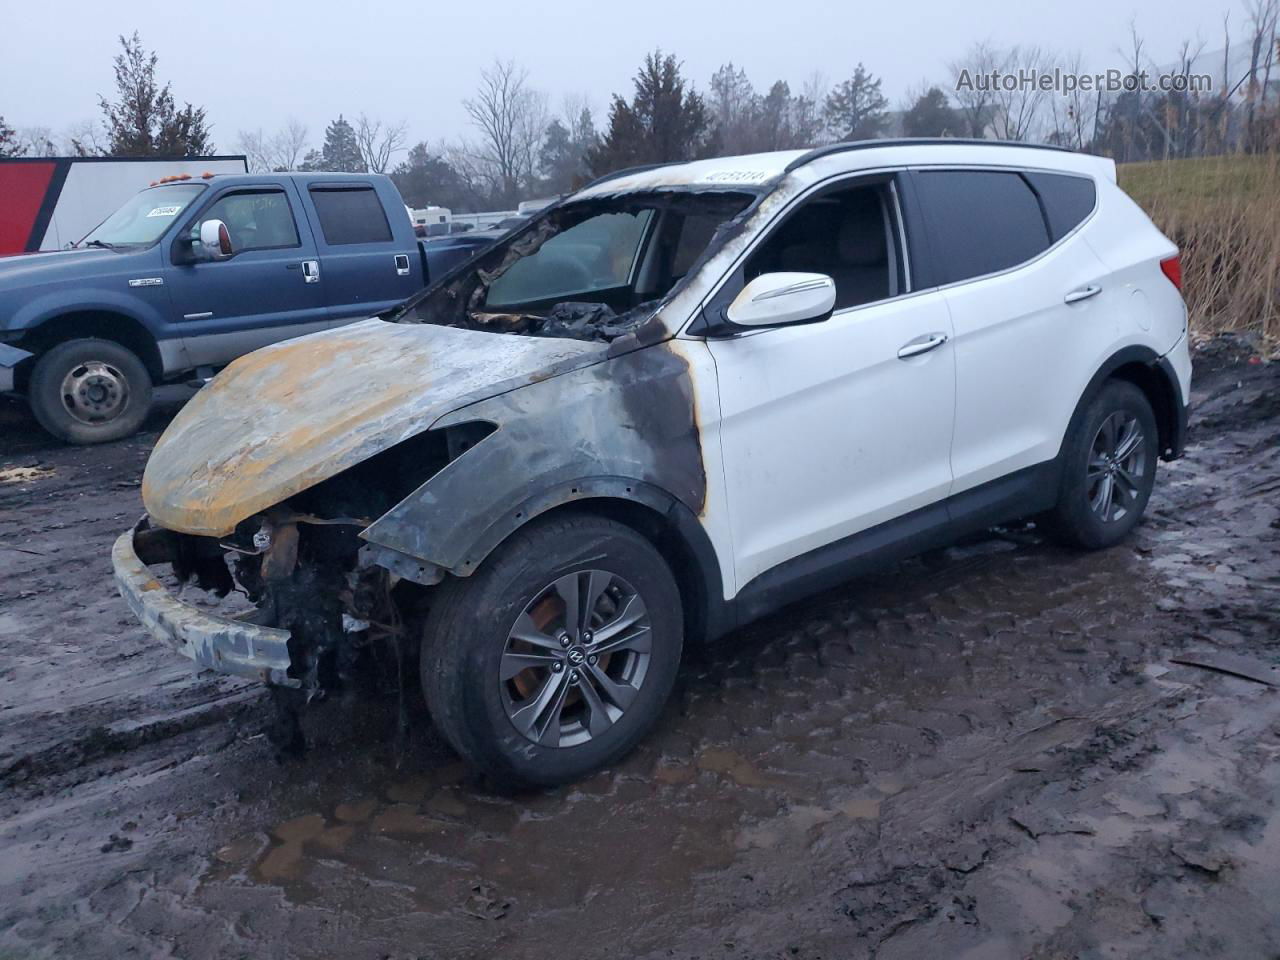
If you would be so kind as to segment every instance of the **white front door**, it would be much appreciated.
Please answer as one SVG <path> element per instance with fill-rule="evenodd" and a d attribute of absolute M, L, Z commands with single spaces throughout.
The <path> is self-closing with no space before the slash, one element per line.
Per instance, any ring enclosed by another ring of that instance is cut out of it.
<path fill-rule="evenodd" d="M 738 588 L 777 564 L 944 498 L 952 481 L 949 461 L 955 393 L 955 366 L 951 342 L 902 360 L 898 352 L 910 344 L 938 334 L 952 335 L 949 314 L 941 294 L 933 291 L 844 310 L 820 323 L 770 329 L 708 343 L 716 365 L 720 396 L 720 431 Z"/>

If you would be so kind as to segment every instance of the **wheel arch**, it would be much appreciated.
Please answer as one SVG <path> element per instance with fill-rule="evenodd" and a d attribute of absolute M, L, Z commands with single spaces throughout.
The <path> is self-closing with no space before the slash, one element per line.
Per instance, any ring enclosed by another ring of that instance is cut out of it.
<path fill-rule="evenodd" d="M 1181 455 L 1184 441 L 1185 417 L 1181 410 L 1181 394 L 1175 375 L 1170 366 L 1149 347 L 1137 345 L 1123 348 L 1112 355 L 1097 370 L 1082 393 L 1064 436 L 1064 441 L 1090 401 L 1107 381 L 1120 380 L 1131 383 L 1143 392 L 1151 406 L 1156 419 L 1160 454 L 1161 458 L 1169 460 Z"/>
<path fill-rule="evenodd" d="M 38 355 L 64 342 L 77 339 L 92 338 L 112 341 L 134 352 L 142 362 L 154 382 L 159 383 L 163 378 L 163 361 L 154 335 L 141 321 L 127 314 L 108 310 L 75 310 L 53 316 L 28 330 L 19 342 L 20 346 L 37 354 L 35 359 L 24 362 L 18 373 L 18 386 L 22 391 L 27 388 L 31 370 Z"/>
<path fill-rule="evenodd" d="M 668 563 L 681 595 L 686 638 L 692 640 L 712 639 L 731 628 L 717 556 L 709 537 L 692 511 L 673 496 L 655 485 L 624 478 L 605 477 L 580 480 L 554 488 L 527 500 L 504 515 L 504 520 L 490 527 L 469 552 L 467 573 L 476 569 L 500 545 L 533 521 L 573 513 L 585 513 L 605 517 L 628 527 L 647 539 Z"/>

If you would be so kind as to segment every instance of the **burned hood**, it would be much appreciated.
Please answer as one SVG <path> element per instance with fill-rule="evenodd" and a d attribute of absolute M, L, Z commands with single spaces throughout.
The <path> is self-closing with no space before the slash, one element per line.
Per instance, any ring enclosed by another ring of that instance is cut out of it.
<path fill-rule="evenodd" d="M 462 406 L 604 358 L 606 345 L 575 340 L 498 334 L 424 324 L 396 324 L 374 319 L 266 347 L 232 363 L 184 407 L 158 441 L 145 470 L 141 493 L 147 510 L 159 525 L 188 534 L 225 536 L 240 522 L 430 427 L 437 418 Z"/>

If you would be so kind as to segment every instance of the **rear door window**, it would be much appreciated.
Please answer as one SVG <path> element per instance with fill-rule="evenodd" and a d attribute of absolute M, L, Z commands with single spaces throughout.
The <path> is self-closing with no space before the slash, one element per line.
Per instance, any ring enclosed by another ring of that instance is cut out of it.
<path fill-rule="evenodd" d="M 388 242 L 392 240 L 392 233 L 380 200 L 372 186 L 346 188 L 312 187 L 310 193 L 326 242 L 331 246 Z"/>
<path fill-rule="evenodd" d="M 1038 195 L 1044 210 L 1052 238 L 1055 243 L 1082 222 L 1093 211 L 1096 201 L 1095 183 L 1087 177 L 1035 172 L 1026 172 L 1024 176 Z"/>
<path fill-rule="evenodd" d="M 930 244 L 936 265 L 936 283 L 951 283 L 998 272 L 1028 261 L 1047 249 L 1051 241 L 1040 203 L 1027 181 L 1018 172 L 962 170 L 916 171 L 914 179 L 920 206 L 929 225 Z"/>

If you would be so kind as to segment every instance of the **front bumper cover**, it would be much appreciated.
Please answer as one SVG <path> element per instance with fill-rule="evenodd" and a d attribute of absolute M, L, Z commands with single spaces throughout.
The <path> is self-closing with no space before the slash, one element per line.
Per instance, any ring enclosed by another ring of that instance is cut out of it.
<path fill-rule="evenodd" d="M 134 542 L 135 535 L 147 525 L 145 516 L 135 527 L 124 533 L 115 542 L 112 553 L 114 573 L 120 594 L 148 631 L 199 666 L 222 673 L 260 680 L 277 686 L 298 687 L 301 681 L 288 676 L 290 661 L 287 644 L 291 634 L 286 630 L 256 625 L 240 620 L 206 613 L 171 596 L 140 558 Z"/>
<path fill-rule="evenodd" d="M 0 343 L 0 394 L 13 392 L 15 388 L 15 373 L 18 365 L 31 358 L 33 354 L 29 352 L 8 344 Z"/>

